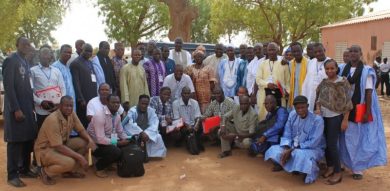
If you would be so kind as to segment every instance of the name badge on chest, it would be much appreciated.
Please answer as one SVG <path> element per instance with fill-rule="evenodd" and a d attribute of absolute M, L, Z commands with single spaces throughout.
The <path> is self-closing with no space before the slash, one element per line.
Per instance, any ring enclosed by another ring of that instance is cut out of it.
<path fill-rule="evenodd" d="M 91 80 L 92 82 L 96 82 L 96 75 L 95 74 L 91 74 Z"/>

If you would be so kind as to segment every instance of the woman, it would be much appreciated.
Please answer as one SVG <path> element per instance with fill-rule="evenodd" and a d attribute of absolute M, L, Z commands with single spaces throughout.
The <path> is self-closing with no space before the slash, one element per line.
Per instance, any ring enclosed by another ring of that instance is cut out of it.
<path fill-rule="evenodd" d="M 346 130 L 341 134 L 340 141 L 340 158 L 344 165 L 352 170 L 353 174 L 353 179 L 360 180 L 363 178 L 363 170 L 377 166 L 382 166 L 387 164 L 387 155 L 385 138 L 383 122 L 376 91 L 373 91 L 375 87 L 376 75 L 374 69 L 369 66 L 365 66 L 361 60 L 362 52 L 360 46 L 354 45 L 350 48 L 350 62 L 345 65 L 340 65 L 341 75 L 346 78 L 352 87 L 352 100 L 353 108 L 350 112 L 348 126 Z M 362 115 L 362 122 L 356 122 L 357 109 L 355 108 L 359 104 L 366 104 L 366 109 Z"/>
<path fill-rule="evenodd" d="M 324 65 L 327 78 L 322 81 L 317 88 L 316 93 L 316 108 L 315 113 L 322 116 L 324 120 L 324 133 L 327 146 L 325 152 L 326 160 L 328 168 L 323 175 L 324 178 L 329 178 L 327 184 L 333 185 L 341 182 L 342 178 L 338 144 L 340 133 L 346 129 L 348 122 L 349 113 L 352 108 L 351 96 L 350 95 L 351 87 L 347 79 L 337 75 L 338 73 L 338 67 L 337 62 L 331 59 L 326 61 Z"/>
<path fill-rule="evenodd" d="M 201 110 L 202 115 L 204 113 L 206 108 L 211 101 L 211 91 L 214 87 L 214 86 L 216 79 L 214 75 L 214 71 L 209 67 L 204 65 L 203 62 L 204 56 L 204 52 L 200 51 L 201 50 L 196 50 L 194 53 L 194 58 L 195 64 L 191 65 L 186 68 L 186 73 L 190 76 L 195 88 L 195 98 L 198 102 Z"/>

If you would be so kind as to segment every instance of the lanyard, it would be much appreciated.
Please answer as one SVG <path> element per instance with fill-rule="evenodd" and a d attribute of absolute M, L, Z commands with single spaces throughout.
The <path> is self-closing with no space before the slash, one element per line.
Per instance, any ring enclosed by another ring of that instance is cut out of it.
<path fill-rule="evenodd" d="M 111 116 L 112 118 L 112 133 L 115 133 L 115 121 L 117 114 L 116 112 L 115 114 Z"/>
<path fill-rule="evenodd" d="M 321 64 L 320 65 L 318 68 L 318 60 L 316 64 L 317 76 L 319 73 L 319 71 L 322 71 L 322 67 L 325 61 L 321 63 L 320 61 Z"/>
<path fill-rule="evenodd" d="M 20 61 L 21 61 L 24 68 L 27 69 L 29 74 L 31 73 L 30 68 L 26 60 L 23 58 L 17 53 L 16 54 L 17 56 Z"/>
<path fill-rule="evenodd" d="M 88 65 L 87 66 L 90 70 L 92 74 L 95 74 L 94 68 L 93 67 L 93 63 L 91 61 L 84 59 L 86 58 L 81 57 L 84 63 Z"/>
<path fill-rule="evenodd" d="M 49 71 L 50 69 L 49 74 L 48 76 L 46 73 L 47 72 L 43 72 L 45 71 L 41 68 L 44 66 L 41 66 L 40 69 L 44 75 L 45 75 L 49 82 L 50 80 L 52 72 L 51 74 L 51 69 L 49 66 Z"/>
<path fill-rule="evenodd" d="M 235 64 L 235 60 L 231 61 L 228 61 L 228 68 L 229 66 L 230 75 L 233 75 L 233 69 Z M 231 66 L 229 63 L 232 62 Z"/>
<path fill-rule="evenodd" d="M 274 63 L 274 61 L 272 61 L 272 68 L 271 65 L 271 61 L 269 61 L 268 65 L 269 63 L 269 68 L 272 76 L 273 73 Z"/>

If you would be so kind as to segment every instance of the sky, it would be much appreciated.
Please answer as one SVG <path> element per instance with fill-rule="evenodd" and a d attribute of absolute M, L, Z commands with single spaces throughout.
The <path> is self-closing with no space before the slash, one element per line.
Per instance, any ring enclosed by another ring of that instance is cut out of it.
<path fill-rule="evenodd" d="M 98 17 L 98 7 L 96 7 L 96 0 L 73 0 L 70 9 L 66 13 L 64 18 L 62 24 L 58 26 L 57 30 L 52 32 L 53 36 L 57 41 L 59 45 L 65 44 L 69 44 L 74 47 L 74 42 L 79 39 L 82 39 L 86 42 L 92 44 L 92 46 L 97 47 L 100 41 L 108 40 L 108 38 L 104 31 L 105 25 L 103 22 L 103 17 Z M 390 9 L 390 0 L 378 0 L 377 2 L 370 4 L 369 7 L 373 8 L 373 12 Z M 237 46 L 242 43 L 248 43 L 244 33 L 241 33 L 232 39 L 233 45 Z M 220 41 L 221 43 L 228 44 L 227 38 L 221 38 Z M 166 38 L 167 39 L 160 39 L 164 41 L 170 41 Z"/>

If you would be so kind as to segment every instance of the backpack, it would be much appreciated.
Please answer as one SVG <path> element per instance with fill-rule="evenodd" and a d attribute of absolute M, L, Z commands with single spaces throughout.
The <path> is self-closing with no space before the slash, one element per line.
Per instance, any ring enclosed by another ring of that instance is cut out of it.
<path fill-rule="evenodd" d="M 191 133 L 186 136 L 186 143 L 187 149 L 190 153 L 190 154 L 194 155 L 198 155 L 200 153 L 197 142 L 196 138 L 194 133 Z"/>
<path fill-rule="evenodd" d="M 143 164 L 144 160 L 144 154 L 142 149 L 136 144 L 131 144 L 129 145 L 121 148 L 122 152 L 121 158 L 120 159 L 117 164 L 117 172 L 118 176 L 123 177 L 138 177 L 143 176 L 145 172 Z"/>

